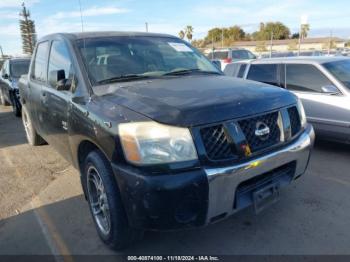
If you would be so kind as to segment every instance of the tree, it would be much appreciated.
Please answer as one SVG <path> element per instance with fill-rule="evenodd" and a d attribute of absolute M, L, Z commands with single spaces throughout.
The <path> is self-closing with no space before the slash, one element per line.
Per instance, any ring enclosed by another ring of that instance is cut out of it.
<path fill-rule="evenodd" d="M 184 39 L 185 35 L 185 33 L 182 29 L 179 33 L 179 37 L 182 39 Z"/>
<path fill-rule="evenodd" d="M 187 27 L 186 25 L 185 33 L 188 40 L 189 41 L 191 41 L 193 37 L 193 32 L 194 30 L 192 26 L 188 25 Z"/>
<path fill-rule="evenodd" d="M 270 40 L 271 38 L 272 33 L 273 35 L 273 39 L 281 40 L 282 39 L 288 39 L 290 35 L 290 29 L 282 23 L 280 22 L 269 22 L 265 24 L 261 22 L 260 26 L 259 31 L 253 33 L 252 36 L 254 40 Z"/>
<path fill-rule="evenodd" d="M 220 28 L 214 28 L 209 30 L 207 36 L 206 35 L 205 39 L 208 43 L 219 42 L 221 40 L 222 34 L 222 29 Z"/>
<path fill-rule="evenodd" d="M 22 43 L 22 49 L 24 54 L 28 54 L 32 55 L 34 50 L 34 49 L 37 39 L 34 21 L 30 19 L 30 14 L 27 10 L 24 3 L 22 5 L 23 9 L 19 16 L 23 17 L 19 20 Z"/>
<path fill-rule="evenodd" d="M 302 24 L 301 27 L 301 39 L 305 39 L 307 36 L 310 29 L 310 25 L 308 24 Z"/>
<path fill-rule="evenodd" d="M 207 35 L 205 38 L 205 42 L 210 43 L 215 42 L 213 43 L 218 42 L 224 40 L 225 45 L 229 45 L 233 43 L 235 41 L 237 41 L 245 39 L 246 34 L 243 29 L 239 26 L 236 25 L 231 27 L 225 28 L 213 28 L 209 30 Z"/>
<path fill-rule="evenodd" d="M 299 39 L 299 33 L 293 33 L 291 37 L 293 39 Z"/>

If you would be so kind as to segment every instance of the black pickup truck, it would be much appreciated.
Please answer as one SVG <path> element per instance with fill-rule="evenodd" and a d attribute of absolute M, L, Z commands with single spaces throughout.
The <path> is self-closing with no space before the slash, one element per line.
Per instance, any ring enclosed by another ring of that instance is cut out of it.
<path fill-rule="evenodd" d="M 94 33 L 60 34 L 49 35 L 39 41 L 32 59 L 28 77 L 20 79 L 20 93 L 23 106 L 22 115 L 28 141 L 32 146 L 47 142 L 55 148 L 80 171 L 82 187 L 100 237 L 106 244 L 115 249 L 121 249 L 140 237 L 144 230 L 173 230 L 207 225 L 219 221 L 244 208 L 253 205 L 257 213 L 277 199 L 280 189 L 301 176 L 306 170 L 314 140 L 313 128 L 306 121 L 302 105 L 296 96 L 285 90 L 277 89 L 265 84 L 227 77 L 198 51 L 182 40 L 169 35 L 138 33 L 98 32 Z"/>

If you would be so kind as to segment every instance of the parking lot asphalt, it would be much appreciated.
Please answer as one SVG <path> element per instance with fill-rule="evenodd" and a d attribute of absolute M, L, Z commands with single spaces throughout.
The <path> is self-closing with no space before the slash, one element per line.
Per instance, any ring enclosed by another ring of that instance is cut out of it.
<path fill-rule="evenodd" d="M 267 254 L 271 255 L 290 254 L 314 255 L 329 254 L 350 254 L 350 146 L 327 142 L 317 141 L 307 173 L 293 184 L 282 191 L 280 201 L 257 216 L 250 207 L 224 221 L 207 227 L 176 232 L 146 232 L 144 239 L 122 253 L 144 255 L 167 254 L 171 255 L 190 254 L 213 254 L 218 255 L 241 254 Z M 104 246 L 98 237 L 81 190 L 79 174 L 48 145 L 33 148 L 27 145 L 21 119 L 15 118 L 9 107 L 0 107 L 0 255 L 41 254 L 59 254 L 66 255 L 89 254 L 117 254 Z"/>

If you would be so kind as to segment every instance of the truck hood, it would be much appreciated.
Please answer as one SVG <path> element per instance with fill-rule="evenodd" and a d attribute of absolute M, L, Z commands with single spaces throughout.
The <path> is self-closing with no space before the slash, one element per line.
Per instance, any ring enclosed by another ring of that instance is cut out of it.
<path fill-rule="evenodd" d="M 283 107 L 297 102 L 297 98 L 288 91 L 261 83 L 222 76 L 194 75 L 196 76 L 189 76 L 159 79 L 144 81 L 111 84 L 107 86 L 100 86 L 95 88 L 95 92 L 100 98 L 106 102 L 121 105 L 139 113 L 158 122 L 171 125 L 187 127 L 212 123 L 238 118 L 261 113 Z"/>

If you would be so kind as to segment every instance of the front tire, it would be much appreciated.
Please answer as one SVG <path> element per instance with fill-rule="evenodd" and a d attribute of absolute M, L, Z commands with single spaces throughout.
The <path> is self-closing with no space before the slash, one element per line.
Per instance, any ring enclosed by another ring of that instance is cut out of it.
<path fill-rule="evenodd" d="M 42 137 L 38 135 L 33 125 L 31 118 L 27 109 L 26 106 L 23 106 L 22 109 L 22 120 L 25 130 L 28 143 L 32 146 L 36 146 L 44 144 L 45 142 Z"/>
<path fill-rule="evenodd" d="M 101 152 L 97 151 L 93 151 L 87 156 L 82 172 L 82 181 L 86 189 L 87 198 L 92 216 L 98 233 L 102 241 L 111 248 L 115 250 L 120 250 L 126 248 L 142 236 L 142 232 L 134 229 L 130 228 L 120 195 L 119 189 L 115 180 L 109 163 Z"/>

